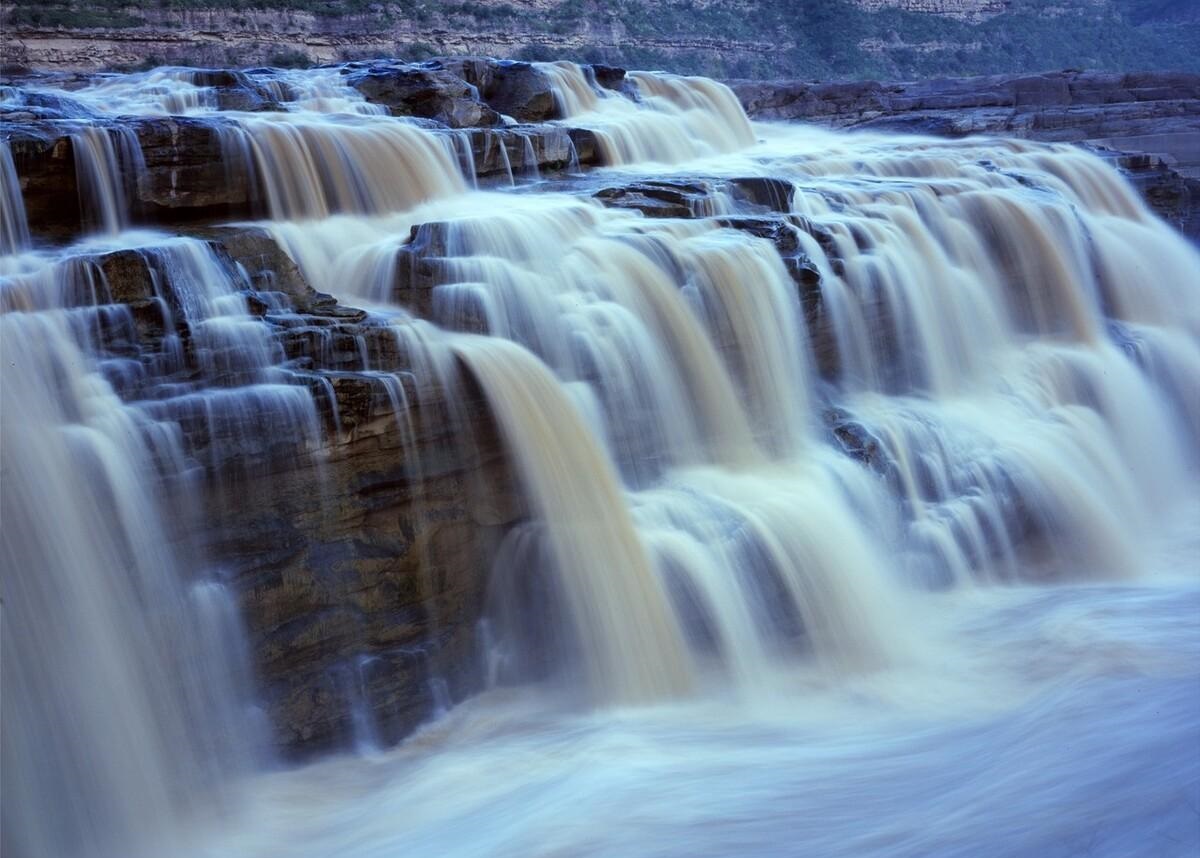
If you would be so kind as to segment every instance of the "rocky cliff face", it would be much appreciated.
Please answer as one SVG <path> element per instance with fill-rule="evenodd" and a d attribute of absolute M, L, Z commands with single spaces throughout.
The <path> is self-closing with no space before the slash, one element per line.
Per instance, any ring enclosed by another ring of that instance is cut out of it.
<path fill-rule="evenodd" d="M 1196 7 L 1188 2 L 1155 9 L 1129 0 L 1061 0 L 1053 4 L 1019 0 L 817 0 L 798 4 L 779 0 L 667 0 L 661 3 L 605 3 L 595 0 L 473 0 L 455 2 L 365 4 L 357 1 L 264 0 L 253 8 L 213 7 L 200 0 L 181 0 L 167 8 L 138 6 L 92 9 L 74 0 L 19 0 L 6 11 L 3 62 L 43 69 L 137 68 L 155 64 L 218 65 L 321 63 L 386 56 L 417 60 L 438 54 L 473 53 L 519 59 L 565 58 L 719 76 L 816 76 L 827 79 L 1031 71 L 1072 66 L 1118 70 L 1153 67 L 1197 70 Z"/>
<path fill-rule="evenodd" d="M 674 57 L 696 70 L 722 54 L 746 57 L 768 57 L 779 50 L 780 44 L 761 38 L 725 38 L 706 34 L 634 36 L 619 19 L 591 19 L 549 30 L 537 18 L 547 10 L 521 6 L 531 19 L 517 18 L 498 28 L 473 17 L 462 21 L 419 21 L 399 9 L 380 19 L 358 13 L 332 18 L 300 10 L 247 10 L 203 9 L 166 12 L 154 9 L 136 10 L 141 23 L 137 26 L 73 28 L 30 25 L 15 27 L 4 45 L 3 63 L 30 68 L 58 70 L 91 70 L 140 67 L 147 61 L 193 65 L 248 65 L 287 62 L 318 64 L 372 57 L 396 56 L 415 61 L 435 54 L 480 55 L 520 59 L 576 56 L 620 58 L 630 46 L 666 58 Z"/>
<path fill-rule="evenodd" d="M 877 12 L 887 9 L 897 9 L 909 12 L 935 15 L 972 22 L 978 22 L 1003 13 L 1008 5 L 1004 0 L 854 0 L 855 6 L 869 12 Z"/>

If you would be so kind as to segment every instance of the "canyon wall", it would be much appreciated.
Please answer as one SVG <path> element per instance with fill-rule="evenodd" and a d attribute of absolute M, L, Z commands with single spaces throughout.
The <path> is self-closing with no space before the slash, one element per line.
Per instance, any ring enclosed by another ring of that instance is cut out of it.
<path fill-rule="evenodd" d="M 1008 5 L 1004 0 L 854 0 L 855 6 L 869 12 L 877 12 L 887 9 L 898 9 L 903 11 L 943 16 L 954 19 L 977 22 L 1003 13 Z"/>
<path fill-rule="evenodd" d="M 232 9 L 198 0 L 176 0 L 164 6 L 127 6 L 117 2 L 86 6 L 76 0 L 18 1 L 3 10 L 4 63 L 44 69 L 136 68 L 167 63 L 189 65 L 310 64 L 379 57 L 419 60 L 440 54 L 472 53 L 527 60 L 570 59 L 724 77 L 900 78 L 1077 67 L 1120 71 L 1150 67 L 1198 70 L 1200 5 L 1189 1 L 1163 9 L 1128 0 L 1062 0 L 1052 5 L 1026 0 L 817 0 L 798 4 L 779 0 L 670 0 L 654 4 L 589 0 L 472 0 L 453 2 L 367 4 L 358 0 L 262 0 L 261 5 Z"/>

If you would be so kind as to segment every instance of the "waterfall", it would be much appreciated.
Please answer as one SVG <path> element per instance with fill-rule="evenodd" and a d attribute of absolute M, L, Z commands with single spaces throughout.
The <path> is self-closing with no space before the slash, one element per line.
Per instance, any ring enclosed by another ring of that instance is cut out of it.
<path fill-rule="evenodd" d="M 28 248 L 30 239 L 27 220 L 19 181 L 12 158 L 11 145 L 5 140 L 0 142 L 0 176 L 3 180 L 3 192 L 0 196 L 0 257 L 14 255 Z"/>
<path fill-rule="evenodd" d="M 1146 504 L 1170 504 L 1195 458 L 1184 442 L 1186 425 L 1194 425 L 1195 320 L 1159 311 L 1196 253 L 1152 217 L 1096 158 L 1064 149 L 1046 173 L 1044 146 L 918 142 L 899 154 L 891 144 L 869 137 L 834 150 L 829 161 L 774 162 L 769 169 L 796 177 L 789 236 L 822 275 L 815 328 L 806 336 L 806 309 L 772 241 L 723 226 L 719 220 L 654 221 L 578 199 L 506 197 L 502 212 L 487 194 L 427 204 L 399 221 L 278 226 L 275 233 L 320 288 L 345 296 L 403 303 L 410 299 L 403 271 L 422 259 L 436 269 L 432 319 L 450 329 L 490 334 L 460 351 L 494 407 L 540 516 L 513 559 L 499 565 L 543 569 L 581 638 L 560 645 L 584 664 L 592 694 L 628 694 L 610 677 L 645 685 L 641 672 L 674 672 L 675 648 L 637 645 L 640 655 L 607 651 L 596 639 L 605 617 L 622 616 L 629 597 L 579 586 L 573 541 L 585 527 L 563 520 L 571 508 L 557 480 L 614 509 L 571 513 L 571 519 L 623 520 L 628 506 L 641 551 L 651 559 L 610 561 L 669 594 L 673 624 L 649 624 L 684 635 L 694 674 L 714 652 L 722 670 L 740 684 L 765 686 L 778 652 L 800 648 L 846 666 L 881 665 L 912 647 L 884 618 L 903 598 L 903 587 L 969 585 L 1026 578 L 1133 576 L 1139 568 L 1138 535 L 1149 527 Z M 533 439 L 578 435 L 582 423 L 624 484 L 624 493 L 604 487 L 592 468 L 541 461 Z M 561 426 L 546 426 L 548 394 L 533 396 L 523 386 L 539 364 L 517 374 L 509 366 L 520 352 L 491 348 L 494 337 L 511 340 L 533 354 L 569 392 L 575 412 L 557 408 Z M 869 477 L 824 454 L 822 423 L 830 423 L 840 445 L 855 440 L 872 448 Z M 1143 331 L 1136 362 L 1110 339 L 1110 325 Z M 812 351 L 827 348 L 833 367 L 814 366 Z M 612 635 L 611 647 L 639 640 L 632 630 Z M 1108 263 L 1095 237 L 1112 234 Z M 397 240 L 410 223 L 422 224 L 411 241 Z M 498 568 L 497 579 L 510 582 L 515 572 Z"/>
<path fill-rule="evenodd" d="M 324 218 L 339 212 L 378 214 L 405 210 L 427 199 L 461 192 L 465 187 L 452 137 L 436 136 L 399 122 L 362 119 L 358 124 L 300 119 L 293 122 L 247 118 L 241 121 L 241 130 L 248 138 L 248 147 L 265 191 L 269 211 L 275 219 Z"/>
<path fill-rule="evenodd" d="M 127 854 L 131 847 L 155 854 L 189 814 L 217 798 L 212 793 L 234 771 L 248 763 L 252 737 L 244 732 L 236 677 L 245 669 L 230 657 L 230 628 L 215 625 L 210 605 L 229 596 L 187 573 L 186 557 L 174 547 L 167 511 L 158 492 L 154 458 L 178 455 L 168 430 L 121 403 L 79 347 L 63 312 L 28 315 L 14 312 L 0 316 L 5 370 L 3 389 L 4 732 L 4 851 L 22 855 Z"/>
<path fill-rule="evenodd" d="M 246 313 L 243 281 L 203 241 L 176 239 L 137 249 L 166 331 L 187 330 L 199 377 L 192 385 L 182 383 L 183 349 L 170 332 L 157 345 L 143 340 L 140 360 L 127 360 L 121 352 L 142 337 L 128 306 L 112 303 L 114 288 L 93 255 L 70 256 L 0 280 L 0 343 L 3 349 L 3 469 L 4 849 L 22 855 L 158 855 L 192 819 L 222 809 L 230 778 L 250 769 L 263 752 L 263 736 L 250 707 L 252 690 L 239 610 L 219 571 L 206 566 L 194 532 L 203 514 L 194 457 L 206 456 L 214 473 L 226 473 L 229 462 L 261 460 L 268 432 L 315 441 L 321 435 L 308 389 L 284 383 L 261 322 Z"/>
<path fill-rule="evenodd" d="M 621 165 L 650 162 L 674 164 L 716 154 L 733 152 L 754 144 L 755 136 L 746 115 L 728 87 L 709 79 L 654 73 L 636 73 L 629 77 L 643 98 L 640 102 L 633 102 L 619 94 L 602 88 L 589 80 L 582 68 L 571 62 L 542 63 L 538 67 L 550 78 L 559 112 L 574 126 L 588 128 L 595 133 L 606 164 Z"/>
<path fill-rule="evenodd" d="M 690 684 L 682 635 L 671 613 L 663 584 L 653 573 L 650 560 L 621 498 L 618 480 L 611 464 L 554 377 L 537 360 L 518 347 L 499 341 L 467 341 L 457 350 L 483 386 L 506 434 L 549 534 L 555 565 L 561 578 L 594 690 L 602 700 L 633 702 L 681 692 Z M 587 473 L 583 481 L 562 480 L 566 473 Z"/>
<path fill-rule="evenodd" d="M 135 183 L 142 168 L 142 156 L 140 146 L 135 133 L 127 127 L 106 128 L 101 126 L 88 125 L 71 134 L 82 221 L 87 229 L 115 235 L 128 225 L 131 211 L 129 189 L 131 181 Z"/>
<path fill-rule="evenodd" d="M 537 63 L 559 111 L 549 128 L 592 131 L 605 168 L 558 185 L 537 167 L 536 126 L 469 134 L 387 114 L 348 86 L 341 69 L 237 72 L 267 109 L 221 109 L 224 87 L 203 71 L 173 70 L 109 77 L 70 94 L 97 116 L 67 128 L 86 236 L 62 248 L 31 242 L 13 149 L 0 146 L 0 329 L 3 357 L 4 849 L 18 855 L 159 855 L 245 776 L 263 743 L 252 708 L 255 655 L 247 652 L 243 614 L 267 576 L 289 577 L 287 598 L 343 597 L 348 617 L 296 633 L 269 603 L 258 641 L 276 660 L 289 645 L 331 662 L 328 684 L 296 692 L 312 712 L 344 697 L 347 738 L 376 754 L 389 739 L 376 716 L 408 701 L 374 698 L 373 680 L 390 669 L 416 676 L 439 714 L 468 691 L 443 678 L 426 650 L 402 652 L 403 669 L 380 653 L 417 627 L 435 650 L 451 636 L 442 621 L 471 597 L 434 586 L 456 576 L 480 581 L 481 674 L 498 684 L 542 684 L 574 703 L 601 708 L 694 700 L 714 691 L 757 706 L 808 684 L 840 684 L 937 660 L 923 618 L 959 596 L 1011 586 L 1137 580 L 1157 520 L 1195 492 L 1200 424 L 1200 252 L 1153 215 L 1109 163 L 1073 147 L 987 139 L 948 141 L 751 124 L 727 86 L 700 78 L 637 72 L 612 91 L 575 63 Z M 212 116 L 226 164 L 248 164 L 265 222 L 180 225 L 175 234 L 133 230 L 148 168 L 123 114 Z M 280 504 L 277 553 L 241 581 L 212 562 L 216 522 L 298 468 L 313 468 L 316 513 Z M 500 462 L 519 486 L 520 512 L 489 522 L 489 569 L 428 569 L 434 548 L 467 557 L 460 531 L 435 519 L 469 518 L 495 474 L 477 463 L 497 432 Z M 506 146 L 499 133 L 516 135 L 529 184 L 496 188 L 477 175 L 473 144 Z M 357 639 L 337 623 L 363 625 L 371 575 L 386 580 L 387 625 Z M 310 533 L 342 513 L 329 499 L 363 504 L 318 550 Z M 360 443 L 370 476 L 335 473 Z M 363 546 L 360 532 L 390 527 L 394 543 Z M 362 580 L 333 582 L 342 566 L 362 561 Z M 373 436 L 386 409 L 393 436 Z M 396 572 L 419 555 L 421 573 Z"/>

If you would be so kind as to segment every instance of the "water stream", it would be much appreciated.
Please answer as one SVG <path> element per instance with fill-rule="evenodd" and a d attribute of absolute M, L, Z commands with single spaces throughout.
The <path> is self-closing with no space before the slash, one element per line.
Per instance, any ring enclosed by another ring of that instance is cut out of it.
<path fill-rule="evenodd" d="M 451 135 L 378 112 L 328 70 L 269 73 L 285 112 L 225 112 L 185 70 L 105 78 L 68 96 L 97 114 L 222 116 L 226 151 L 252 165 L 269 220 L 260 223 L 315 288 L 350 306 L 370 306 L 429 380 L 466 374 L 488 402 L 531 512 L 495 548 L 482 649 L 490 686 L 432 720 L 396 748 L 379 749 L 369 711 L 354 711 L 359 748 L 297 769 L 269 760 L 233 596 L 186 532 L 207 513 L 189 506 L 191 481 L 251 462 L 276 443 L 320 459 L 322 398 L 337 398 L 283 356 L 263 317 L 294 312 L 288 295 L 264 311 L 247 304 L 248 275 L 202 241 L 129 229 L 141 153 L 119 130 L 70 119 L 86 237 L 66 248 L 32 246 L 8 148 L 0 150 L 4 572 L 4 850 L 15 855 L 379 856 L 1012 855 L 1186 856 L 1200 847 L 1200 251 L 1155 217 L 1111 166 L 1078 148 L 1002 140 L 939 141 L 750 123 L 727 88 L 709 80 L 631 73 L 638 100 L 601 88 L 577 65 L 546 64 L 565 126 L 593 130 L 607 165 L 571 182 L 529 174 L 512 188 L 478 188 Z M 155 274 L 143 300 L 187 320 L 188 342 L 157 344 L 165 356 L 195 350 L 199 373 L 137 359 L 147 331 L 87 258 L 134 249 Z M 646 181 L 707 186 L 699 218 L 656 218 L 598 203 L 592 190 Z M 423 322 L 401 282 L 415 251 L 437 271 Z M 362 699 L 361 664 L 340 681 Z M 403 409 L 405 388 L 398 374 L 386 389 Z"/>

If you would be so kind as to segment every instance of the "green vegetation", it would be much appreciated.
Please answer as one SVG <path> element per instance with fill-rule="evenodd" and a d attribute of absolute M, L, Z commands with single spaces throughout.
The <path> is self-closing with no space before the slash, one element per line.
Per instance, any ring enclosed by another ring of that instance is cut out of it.
<path fill-rule="evenodd" d="M 310 56 L 302 51 L 293 49 L 273 53 L 266 62 L 271 66 L 284 69 L 309 68 L 314 64 Z"/>
<path fill-rule="evenodd" d="M 144 18 L 131 14 L 123 9 L 106 9 L 102 4 L 96 8 L 79 8 L 69 5 L 60 5 L 53 3 L 42 3 L 38 4 L 18 2 L 12 6 L 5 20 L 8 25 L 19 26 L 81 28 L 130 28 L 142 26 L 146 23 Z"/>
<path fill-rule="evenodd" d="M 1007 12 L 976 25 L 934 15 L 888 10 L 869 14 L 847 0 L 563 0 L 549 10 L 535 10 L 513 0 L 256 0 L 254 7 L 306 12 L 329 19 L 332 27 L 376 33 L 396 28 L 430 38 L 396 46 L 406 59 L 422 59 L 442 52 L 431 36 L 435 30 L 524 33 L 564 37 L 589 32 L 623 32 L 621 48 L 591 44 L 572 53 L 532 42 L 513 54 L 522 59 L 566 58 L 729 77 L 898 78 L 1079 68 L 1107 70 L 1172 69 L 1200 71 L 1200 0 L 1107 0 L 1106 7 L 1082 0 L 1056 0 L 1062 14 L 1050 18 L 1040 0 L 1011 0 Z M 5 23 L 10 26 L 119 27 L 169 24 L 173 10 L 229 9 L 244 26 L 249 7 L 245 0 L 153 0 L 135 10 L 120 0 L 12 0 Z M 307 65 L 308 58 L 296 50 L 269 59 L 275 65 Z M 712 40 L 713 47 L 675 48 L 666 43 L 681 40 Z M 743 49 L 729 49 L 729 42 L 745 43 Z"/>

